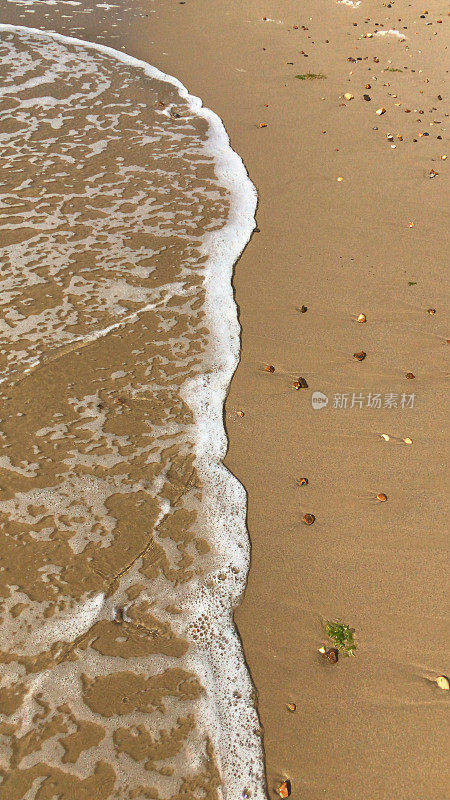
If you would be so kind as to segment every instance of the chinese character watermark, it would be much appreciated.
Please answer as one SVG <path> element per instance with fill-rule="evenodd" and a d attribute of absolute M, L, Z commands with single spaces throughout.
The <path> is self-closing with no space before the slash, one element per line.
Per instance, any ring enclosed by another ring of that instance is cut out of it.
<path fill-rule="evenodd" d="M 365 408 L 376 409 L 412 409 L 414 406 L 415 394 L 381 393 L 371 392 L 365 395 L 360 392 L 344 392 L 333 394 L 331 405 L 330 407 L 334 409 L 341 409 L 354 408 L 361 409 Z M 329 402 L 328 396 L 321 392 L 315 391 L 312 395 L 312 405 L 313 409 L 318 410 L 326 407 Z"/>

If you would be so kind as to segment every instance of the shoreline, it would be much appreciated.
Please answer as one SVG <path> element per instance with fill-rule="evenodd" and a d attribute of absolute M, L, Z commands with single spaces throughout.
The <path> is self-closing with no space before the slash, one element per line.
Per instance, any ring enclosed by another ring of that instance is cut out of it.
<path fill-rule="evenodd" d="M 313 800 L 331 793 L 339 800 L 357 797 L 444 800 L 446 790 L 445 693 L 436 688 L 434 677 L 448 673 L 445 624 L 446 538 L 445 478 L 446 446 L 445 329 L 442 273 L 445 268 L 445 183 L 447 146 L 442 67 L 448 40 L 446 11 L 435 1 L 424 19 L 419 4 L 400 10 L 407 41 L 395 36 L 376 36 L 376 22 L 395 30 L 399 9 L 368 1 L 355 8 L 337 2 L 319 9 L 309 0 L 300 11 L 295 2 L 255 2 L 243 12 L 215 1 L 171 4 L 156 0 L 145 19 L 128 19 L 123 45 L 127 52 L 175 76 L 220 117 L 258 192 L 257 228 L 235 268 L 233 285 L 242 329 L 242 355 L 226 401 L 225 417 L 229 446 L 224 463 L 246 488 L 252 556 L 247 590 L 235 617 L 258 698 L 270 798 L 283 778 L 292 780 L 292 797 Z M 324 642 L 323 621 L 337 618 L 355 627 L 358 647 L 355 658 L 325 664 L 316 651 Z M 329 396 L 328 407 L 315 411 L 310 404 L 313 390 Z M 416 395 L 413 408 L 400 408 L 401 394 Z M 291 383 L 304 376 L 310 388 L 294 392 Z M 348 406 L 333 408 L 335 395 L 348 394 Z M 381 407 L 366 405 L 369 394 L 381 394 Z M 97 31 L 94 13 L 86 38 L 95 39 Z M 301 522 L 307 512 L 317 517 L 312 528 Z M 327 77 L 301 81 L 294 76 L 310 73 Z M 397 395 L 397 407 L 382 405 L 390 394 Z M 355 322 L 361 311 L 368 316 L 366 325 Z M 352 355 L 361 350 L 368 356 L 360 363 Z M 386 492 L 388 503 L 375 501 L 379 492 Z M 350 408 L 352 394 L 365 399 Z M 309 485 L 299 487 L 295 481 L 305 475 Z M 294 714 L 285 704 L 296 703 Z"/>

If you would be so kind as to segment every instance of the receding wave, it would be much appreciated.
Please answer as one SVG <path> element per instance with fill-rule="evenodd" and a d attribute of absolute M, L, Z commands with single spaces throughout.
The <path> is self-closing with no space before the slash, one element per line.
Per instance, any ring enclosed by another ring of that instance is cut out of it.
<path fill-rule="evenodd" d="M 253 231 L 256 193 L 239 158 L 232 150 L 221 121 L 174 78 L 113 49 L 29 28 L 0 25 L 1 262 L 0 377 L 1 410 L 0 501 L 1 538 L 0 601 L 2 614 L 0 708 L 1 715 L 0 799 L 33 800 L 46 792 L 65 800 L 83 796 L 101 799 L 265 797 L 262 751 L 252 689 L 231 614 L 245 586 L 249 560 L 244 489 L 222 464 L 227 445 L 222 418 L 223 403 L 239 354 L 239 329 L 231 285 L 232 267 Z"/>

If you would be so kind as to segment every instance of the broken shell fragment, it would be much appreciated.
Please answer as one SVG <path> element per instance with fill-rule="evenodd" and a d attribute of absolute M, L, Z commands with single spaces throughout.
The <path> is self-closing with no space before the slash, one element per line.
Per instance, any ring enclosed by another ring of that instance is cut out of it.
<path fill-rule="evenodd" d="M 366 358 L 366 354 L 364 351 L 360 351 L 353 354 L 353 356 L 356 360 L 361 361 L 362 361 Z"/>
<path fill-rule="evenodd" d="M 275 367 L 272 365 L 267 365 L 265 368 L 266 373 L 267 372 L 272 373 L 275 371 Z"/>
<path fill-rule="evenodd" d="M 435 315 L 436 313 L 436 309 L 432 308 L 428 308 L 430 309 L 427 309 L 427 313 L 431 315 Z"/>
<path fill-rule="evenodd" d="M 415 377 L 415 376 L 412 372 L 408 372 L 405 377 L 408 379 L 414 379 Z"/>
<path fill-rule="evenodd" d="M 343 95 L 345 99 L 349 101 L 353 99 L 354 99 L 354 95 L 352 93 L 348 92 Z"/>
<path fill-rule="evenodd" d="M 323 646 L 319 648 L 319 652 L 323 657 L 323 658 L 331 663 L 338 663 L 338 650 L 335 648 L 330 648 L 328 649 Z"/>
<path fill-rule="evenodd" d="M 303 518 L 305 524 L 310 525 L 312 525 L 315 521 L 315 516 L 312 514 L 306 513 Z"/>
<path fill-rule="evenodd" d="M 237 413 L 239 417 L 244 417 L 245 414 L 244 413 L 242 410 L 239 410 Z"/>
<path fill-rule="evenodd" d="M 357 321 L 360 323 L 365 323 L 366 321 L 366 316 L 364 313 L 360 313 L 358 316 Z"/>
<path fill-rule="evenodd" d="M 301 313 L 306 313 L 308 309 L 307 310 L 307 306 L 303 305 L 299 309 Z"/>
<path fill-rule="evenodd" d="M 386 441 L 389 441 L 390 439 L 389 435 L 384 433 L 382 435 L 381 433 L 381 437 Z"/>
<path fill-rule="evenodd" d="M 384 493 L 378 493 L 377 496 L 377 500 L 381 502 L 385 502 L 388 499 L 386 494 Z"/>
<path fill-rule="evenodd" d="M 436 683 L 439 688 L 447 692 L 450 688 L 450 682 L 448 678 L 447 677 L 442 675 L 443 676 L 438 676 L 435 680 Z"/>
<path fill-rule="evenodd" d="M 338 182 L 342 182 L 343 181 L 343 177 L 341 176 L 340 175 L 337 179 Z"/>
<path fill-rule="evenodd" d="M 411 445 L 413 443 L 411 438 L 407 437 L 406 437 L 402 439 L 405 444 Z"/>
<path fill-rule="evenodd" d="M 386 109 L 383 107 L 378 109 L 377 108 L 376 113 L 377 115 L 381 115 L 385 113 L 386 113 Z"/>
<path fill-rule="evenodd" d="M 287 780 L 282 782 L 278 787 L 276 791 L 280 798 L 287 798 L 290 796 L 291 792 L 291 784 L 289 780 Z"/>
<path fill-rule="evenodd" d="M 308 384 L 305 378 L 299 376 L 298 380 L 293 382 L 293 388 L 297 390 L 297 391 L 301 388 L 308 388 Z"/>
<path fill-rule="evenodd" d="M 307 478 L 305 477 L 301 477 L 303 478 L 299 478 L 298 481 L 297 481 L 300 486 L 307 485 L 308 485 L 309 482 Z"/>
<path fill-rule="evenodd" d="M 259 123 L 259 128 L 263 128 L 267 127 L 267 123 Z"/>
<path fill-rule="evenodd" d="M 296 704 L 294 703 L 287 703 L 287 709 L 291 712 L 295 712 L 296 710 Z"/>

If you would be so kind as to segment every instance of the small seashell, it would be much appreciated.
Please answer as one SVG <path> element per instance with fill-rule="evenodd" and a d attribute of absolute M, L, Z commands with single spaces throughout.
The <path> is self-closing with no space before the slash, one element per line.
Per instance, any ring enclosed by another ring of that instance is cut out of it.
<path fill-rule="evenodd" d="M 242 410 L 239 410 L 237 413 L 238 416 L 240 417 L 244 417 L 245 414 L 244 413 Z"/>
<path fill-rule="evenodd" d="M 263 128 L 267 127 L 267 123 L 259 123 L 259 128 Z"/>
<path fill-rule="evenodd" d="M 309 482 L 307 478 L 305 477 L 301 477 L 303 478 L 299 478 L 297 482 L 298 482 L 298 484 L 302 486 L 303 485 L 308 485 Z"/>
<path fill-rule="evenodd" d="M 338 182 L 342 182 L 344 180 L 342 176 L 339 176 L 337 179 Z"/>
<path fill-rule="evenodd" d="M 353 356 L 356 360 L 361 361 L 362 361 L 366 358 L 366 354 L 364 351 L 360 351 L 353 354 Z"/>
<path fill-rule="evenodd" d="M 366 321 L 366 316 L 364 313 L 360 313 L 358 316 L 357 321 L 360 323 L 365 323 Z"/>
<path fill-rule="evenodd" d="M 438 676 L 435 680 L 436 683 L 439 688 L 447 692 L 450 688 L 450 682 L 448 678 L 447 677 L 442 675 L 443 676 Z"/>
<path fill-rule="evenodd" d="M 304 522 L 308 525 L 312 525 L 315 521 L 315 516 L 312 514 L 306 513 L 303 518 Z"/>
<path fill-rule="evenodd" d="M 408 379 L 414 379 L 415 377 L 415 376 L 412 372 L 408 372 L 405 377 Z"/>
<path fill-rule="evenodd" d="M 436 313 L 436 309 L 432 308 L 428 308 L 430 309 L 427 309 L 427 313 L 431 315 L 435 315 Z"/>
<path fill-rule="evenodd" d="M 353 99 L 354 99 L 354 95 L 352 93 L 348 92 L 343 95 L 345 99 L 349 101 Z"/>
<path fill-rule="evenodd" d="M 272 373 L 275 371 L 275 367 L 272 365 L 267 365 L 265 368 L 266 373 L 267 372 Z"/>
<path fill-rule="evenodd" d="M 385 113 L 386 113 L 386 109 L 382 107 L 382 108 L 377 109 L 376 112 L 377 115 L 381 115 Z"/>
<path fill-rule="evenodd" d="M 382 435 L 381 433 L 381 437 L 386 441 L 389 441 L 390 439 L 389 435 L 384 433 Z"/>
<path fill-rule="evenodd" d="M 445 160 L 447 159 L 447 155 L 445 154 L 441 155 L 440 158 L 441 160 Z"/>
<path fill-rule="evenodd" d="M 413 443 L 411 438 L 407 437 L 406 437 L 402 439 L 405 444 L 411 445 Z"/>
<path fill-rule="evenodd" d="M 367 83 L 365 86 L 365 89 L 371 89 L 371 84 Z"/>
<path fill-rule="evenodd" d="M 299 377 L 297 381 L 294 381 L 293 386 L 294 389 L 298 390 L 301 388 L 309 388 L 307 382 L 304 377 Z"/>
<path fill-rule="evenodd" d="M 377 496 L 377 500 L 381 501 L 379 502 L 384 502 L 388 499 L 386 494 L 382 493 L 378 493 Z"/>
<path fill-rule="evenodd" d="M 324 659 L 332 663 L 338 663 L 338 651 L 336 648 L 332 648 L 326 649 L 323 645 L 319 650 Z"/>
<path fill-rule="evenodd" d="M 296 704 L 294 703 L 287 703 L 287 709 L 291 712 L 295 712 L 296 710 Z"/>
<path fill-rule="evenodd" d="M 278 787 L 276 791 L 280 798 L 287 798 L 290 796 L 291 792 L 291 784 L 289 780 L 287 780 L 282 782 Z"/>

